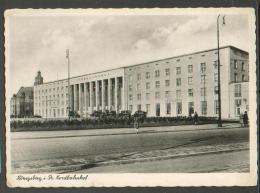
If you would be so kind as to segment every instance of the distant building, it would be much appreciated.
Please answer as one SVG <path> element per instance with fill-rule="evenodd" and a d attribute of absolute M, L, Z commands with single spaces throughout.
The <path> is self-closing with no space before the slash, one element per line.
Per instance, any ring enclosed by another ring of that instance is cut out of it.
<path fill-rule="evenodd" d="M 39 70 L 37 73 L 37 76 L 35 77 L 34 86 L 40 85 L 43 84 L 43 76 L 42 78 L 41 73 Z"/>
<path fill-rule="evenodd" d="M 10 102 L 11 108 L 11 117 L 22 118 L 28 117 L 32 117 L 33 115 L 34 104 L 33 103 L 33 87 L 21 87 L 17 93 L 13 95 Z"/>
<path fill-rule="evenodd" d="M 95 110 L 112 110 L 116 111 L 125 110 L 129 110 L 133 112 L 140 110 L 146 111 L 148 116 L 188 116 L 196 111 L 199 116 L 211 116 L 217 117 L 219 108 L 218 99 L 218 74 L 217 49 L 211 49 L 178 56 L 110 70 L 70 78 L 70 86 L 67 79 L 44 83 L 40 79 L 40 74 L 37 75 L 37 83 L 34 87 L 34 114 L 49 118 L 68 117 L 68 109 L 75 111 L 82 117 L 87 117 Z M 220 47 L 221 75 L 221 86 L 222 118 L 237 118 L 241 112 L 248 110 L 249 98 L 249 83 L 248 52 L 239 49 L 232 46 Z"/>

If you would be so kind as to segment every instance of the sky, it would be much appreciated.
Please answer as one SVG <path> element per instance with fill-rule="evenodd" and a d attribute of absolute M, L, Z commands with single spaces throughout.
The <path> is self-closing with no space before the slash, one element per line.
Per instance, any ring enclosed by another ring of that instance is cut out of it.
<path fill-rule="evenodd" d="M 37 72 L 40 69 L 45 82 L 52 81 L 59 79 L 67 78 L 67 70 L 66 49 L 70 49 L 71 71 L 71 76 L 76 76 L 124 66 L 132 65 L 136 64 L 198 51 L 200 51 L 217 47 L 216 22 L 217 15 L 209 15 L 100 15 L 86 15 L 82 16 L 78 15 L 56 16 L 11 16 L 9 25 L 10 71 L 10 94 L 16 93 L 21 86 L 32 86 Z M 225 26 L 220 25 L 220 46 L 231 45 L 247 51 L 249 50 L 248 20 L 247 15 L 227 15 L 225 18 Z"/>

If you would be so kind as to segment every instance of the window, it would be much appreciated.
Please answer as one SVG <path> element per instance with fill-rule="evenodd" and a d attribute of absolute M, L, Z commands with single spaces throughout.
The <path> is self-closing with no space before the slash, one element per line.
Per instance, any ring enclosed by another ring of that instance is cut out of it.
<path fill-rule="evenodd" d="M 193 71 L 193 65 L 188 65 L 188 73 L 192 73 Z"/>
<path fill-rule="evenodd" d="M 206 80 L 206 75 L 201 75 L 201 83 L 204 84 L 205 84 Z"/>
<path fill-rule="evenodd" d="M 193 96 L 193 89 L 188 89 L 188 96 Z"/>
<path fill-rule="evenodd" d="M 141 93 L 138 93 L 137 96 L 137 100 L 141 100 Z"/>
<path fill-rule="evenodd" d="M 214 102 L 214 113 L 217 114 L 219 113 L 219 102 L 220 101 L 216 100 Z"/>
<path fill-rule="evenodd" d="M 140 83 L 137 83 L 137 90 L 140 90 Z"/>
<path fill-rule="evenodd" d="M 146 100 L 150 100 L 150 93 L 146 93 Z"/>
<path fill-rule="evenodd" d="M 214 61 L 214 68 L 217 69 L 218 69 L 218 61 L 216 61 L 218 60 Z"/>
<path fill-rule="evenodd" d="M 176 67 L 176 74 L 181 74 L 181 67 Z"/>
<path fill-rule="evenodd" d="M 182 103 L 181 102 L 177 102 L 176 107 L 177 109 L 176 110 L 178 115 L 181 114 L 182 114 Z"/>
<path fill-rule="evenodd" d="M 218 73 L 214 73 L 214 81 L 217 82 L 218 82 Z"/>
<path fill-rule="evenodd" d="M 147 114 L 150 113 L 150 104 L 146 104 L 146 110 Z"/>
<path fill-rule="evenodd" d="M 234 60 L 234 69 L 237 69 L 238 67 L 237 60 Z"/>
<path fill-rule="evenodd" d="M 170 98 L 170 91 L 165 91 L 165 98 L 168 99 Z"/>
<path fill-rule="evenodd" d="M 167 68 L 165 70 L 165 75 L 168 76 L 170 75 L 170 70 L 171 69 Z"/>
<path fill-rule="evenodd" d="M 207 115 L 207 101 L 201 101 L 201 114 L 203 115 Z"/>
<path fill-rule="evenodd" d="M 201 96 L 206 96 L 206 88 L 204 87 L 202 89 L 201 87 L 200 93 L 201 91 Z"/>
<path fill-rule="evenodd" d="M 181 99 L 181 90 L 176 90 L 176 97 L 177 99 Z"/>
<path fill-rule="evenodd" d="M 146 72 L 146 79 L 149 79 L 150 77 L 150 72 Z"/>
<path fill-rule="evenodd" d="M 193 81 L 192 77 L 188 77 L 188 84 L 191 85 L 192 83 L 192 79 Z"/>
<path fill-rule="evenodd" d="M 217 95 L 218 93 L 218 86 L 215 86 L 214 89 L 214 94 Z"/>
<path fill-rule="evenodd" d="M 130 76 L 129 74 L 129 81 L 132 82 L 132 78 L 133 79 L 131 74 Z"/>
<path fill-rule="evenodd" d="M 156 81 L 155 83 L 155 87 L 158 88 L 160 88 L 160 81 Z"/>
<path fill-rule="evenodd" d="M 132 91 L 132 85 L 129 85 L 129 91 Z"/>
<path fill-rule="evenodd" d="M 188 108 L 189 116 L 191 116 L 194 112 L 194 102 L 189 102 L 188 104 Z"/>
<path fill-rule="evenodd" d="M 177 86 L 181 86 L 181 78 L 177 78 L 176 80 L 176 84 Z"/>
<path fill-rule="evenodd" d="M 159 77 L 160 76 L 160 72 L 161 71 L 157 70 L 155 72 L 155 77 Z"/>
<path fill-rule="evenodd" d="M 165 86 L 168 87 L 170 86 L 170 80 L 165 80 Z"/>
<path fill-rule="evenodd" d="M 237 84 L 236 86 L 235 84 L 234 90 L 235 88 L 234 92 L 234 96 L 237 97 L 241 97 L 241 84 Z"/>
<path fill-rule="evenodd" d="M 137 106 L 137 110 L 140 111 L 141 111 L 141 104 L 138 104 Z"/>
<path fill-rule="evenodd" d="M 242 65 L 242 71 L 245 71 L 245 63 L 243 61 L 241 65 Z"/>
<path fill-rule="evenodd" d="M 150 82 L 147 82 L 146 85 L 146 89 L 150 89 Z"/>
<path fill-rule="evenodd" d="M 129 110 L 132 111 L 133 109 L 133 105 L 129 105 Z"/>
<path fill-rule="evenodd" d="M 171 114 L 171 103 L 166 103 L 166 114 L 169 115 Z"/>
<path fill-rule="evenodd" d="M 200 67 L 202 68 L 200 68 L 201 70 L 200 69 L 201 73 L 205 73 L 206 69 L 206 63 L 201 63 Z"/>
<path fill-rule="evenodd" d="M 141 74 L 139 72 L 137 75 L 137 80 L 141 80 Z"/>
<path fill-rule="evenodd" d="M 245 75 L 242 75 L 242 81 L 247 81 L 245 79 Z"/>
<path fill-rule="evenodd" d="M 241 108 L 240 110 L 241 106 L 241 99 L 236 99 L 235 102 L 235 113 L 236 115 L 240 115 L 241 111 L 240 113 Z"/>
<path fill-rule="evenodd" d="M 160 99 L 160 92 L 155 92 L 155 97 L 156 99 Z"/>
<path fill-rule="evenodd" d="M 132 94 L 129 94 L 129 100 L 132 101 L 133 99 Z"/>
<path fill-rule="evenodd" d="M 238 76 L 236 72 L 234 75 L 234 82 L 237 82 L 238 80 Z"/>

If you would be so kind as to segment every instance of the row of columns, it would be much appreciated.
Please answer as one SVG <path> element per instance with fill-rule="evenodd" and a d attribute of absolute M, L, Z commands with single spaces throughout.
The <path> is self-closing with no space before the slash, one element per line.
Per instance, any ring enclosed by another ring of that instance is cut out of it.
<path fill-rule="evenodd" d="M 69 91 L 70 97 L 70 101 L 69 105 L 71 110 L 76 112 L 80 114 L 80 116 L 86 116 L 91 113 L 95 110 L 109 110 L 109 111 L 113 110 L 117 112 L 124 108 L 124 93 L 123 95 L 124 88 L 123 77 L 116 77 L 112 78 L 82 83 L 71 85 Z"/>

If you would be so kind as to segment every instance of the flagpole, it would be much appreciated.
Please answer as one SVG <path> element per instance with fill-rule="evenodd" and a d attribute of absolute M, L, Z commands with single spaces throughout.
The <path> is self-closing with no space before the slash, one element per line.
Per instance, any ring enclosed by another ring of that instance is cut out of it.
<path fill-rule="evenodd" d="M 217 20 L 217 41 L 218 57 L 218 127 L 222 127 L 221 111 L 221 89 L 220 74 L 220 55 L 219 51 L 220 53 L 219 42 L 219 19 L 220 15 L 218 15 Z"/>
<path fill-rule="evenodd" d="M 70 102 L 70 62 L 69 53 L 69 49 L 67 49 L 66 52 L 66 57 L 68 61 L 68 117 L 70 120 L 70 111 L 71 107 Z"/>

